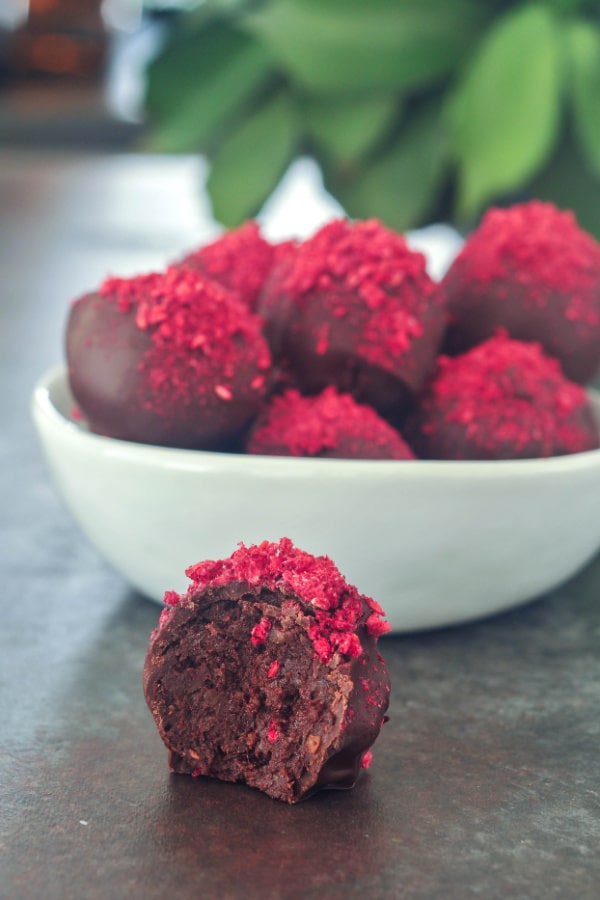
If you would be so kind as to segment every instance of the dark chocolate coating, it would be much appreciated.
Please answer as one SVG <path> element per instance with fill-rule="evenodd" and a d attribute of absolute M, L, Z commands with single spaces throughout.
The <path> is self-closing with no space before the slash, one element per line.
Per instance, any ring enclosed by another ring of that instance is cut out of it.
<path fill-rule="evenodd" d="M 575 451 L 563 442 L 558 427 L 553 430 L 539 428 L 534 409 L 535 401 L 533 400 L 529 414 L 523 414 L 519 431 L 520 441 L 500 438 L 495 429 L 495 423 L 486 428 L 485 412 L 479 420 L 483 428 L 475 432 L 466 424 L 459 421 L 453 421 L 449 416 L 450 407 L 432 403 L 426 410 L 422 407 L 407 424 L 407 433 L 419 457 L 425 459 L 452 460 L 500 460 L 544 458 L 569 454 Z M 590 405 L 583 405 L 573 416 L 569 424 L 582 435 L 577 453 L 598 448 L 598 431 L 594 414 Z"/>
<path fill-rule="evenodd" d="M 438 366 L 412 415 L 405 424 L 406 433 L 417 454 L 424 458 L 456 460 L 488 460 L 550 457 L 596 449 L 598 445 L 598 428 L 590 401 L 583 388 L 564 377 L 557 361 L 545 355 L 538 344 L 528 344 L 499 336 L 473 348 L 462 356 L 440 358 Z"/>
<path fill-rule="evenodd" d="M 448 271 L 441 284 L 449 312 L 449 323 L 443 351 L 452 355 L 461 353 L 493 336 L 500 329 L 504 329 L 512 338 L 540 343 L 549 355 L 559 360 L 564 373 L 570 380 L 583 384 L 589 383 L 600 365 L 600 269 L 593 285 L 581 290 L 579 314 L 575 316 L 569 313 L 570 295 L 550 286 L 517 259 L 512 260 L 507 250 L 502 257 L 501 250 L 486 240 L 486 232 L 474 234 Z M 500 257 L 505 275 L 488 281 L 478 277 L 478 272 L 496 268 Z M 572 266 L 576 271 L 577 261 L 575 257 Z"/>
<path fill-rule="evenodd" d="M 282 291 L 281 287 L 288 275 L 290 268 L 293 263 L 293 249 L 278 260 L 265 280 L 257 301 L 257 311 L 263 319 L 264 325 L 263 329 L 274 360 L 277 364 L 284 359 L 285 334 L 293 308 L 293 302 L 290 296 Z"/>
<path fill-rule="evenodd" d="M 370 315 L 369 309 L 350 296 L 332 291 L 325 295 L 313 294 L 299 306 L 282 296 L 277 304 L 271 296 L 259 306 L 259 312 L 266 317 L 265 330 L 273 352 L 286 360 L 298 385 L 305 394 L 317 394 L 329 385 L 334 385 L 340 393 L 351 393 L 358 402 L 370 405 L 392 423 L 396 425 L 432 369 L 446 326 L 445 313 L 441 305 L 431 300 L 425 309 L 421 320 L 422 334 L 413 338 L 408 348 L 389 365 L 378 364 L 362 352 L 360 346 Z M 328 334 L 327 348 L 322 352 L 318 343 L 325 328 Z M 345 316 L 337 316 L 334 311 L 337 305 L 347 309 Z"/>
<path fill-rule="evenodd" d="M 264 391 L 251 388 L 250 383 L 258 371 L 254 353 L 241 354 L 231 399 L 224 400 L 215 393 L 214 384 L 204 384 L 182 349 L 178 376 L 195 387 L 192 391 L 167 393 L 159 399 L 149 382 L 144 360 L 152 348 L 151 331 L 137 328 L 134 308 L 122 312 L 117 304 L 98 294 L 88 294 L 77 301 L 71 308 L 66 334 L 66 351 L 72 392 L 92 431 L 114 438 L 157 445 L 199 449 L 227 449 L 258 411 Z"/>
<path fill-rule="evenodd" d="M 460 353 L 492 337 L 502 327 L 515 339 L 539 342 L 549 355 L 559 360 L 565 374 L 570 380 L 584 384 L 592 379 L 600 362 L 600 329 L 594 328 L 582 331 L 564 317 L 564 297 L 555 291 L 547 293 L 545 307 L 536 307 L 528 301 L 527 289 L 519 284 L 506 285 L 496 284 L 481 293 L 476 283 L 468 283 L 451 274 L 447 283 L 448 296 L 452 298 L 449 304 L 452 311 L 444 350 L 449 353 Z M 600 314 L 600 286 L 594 303 Z"/>
<path fill-rule="evenodd" d="M 230 782 L 243 782 L 287 803 L 294 803 L 325 787 L 350 788 L 356 782 L 364 754 L 379 734 L 389 699 L 389 675 L 374 640 L 361 625 L 358 632 L 363 654 L 352 660 L 337 653 L 325 664 L 316 653 L 307 630 L 315 623 L 314 611 L 293 592 L 256 587 L 236 581 L 226 586 L 206 588 L 201 594 L 184 598 L 152 639 L 144 667 L 144 692 L 161 736 L 170 752 L 170 767 L 177 773 L 212 776 Z M 264 642 L 256 647 L 251 640 L 252 630 L 265 615 L 273 624 Z"/>

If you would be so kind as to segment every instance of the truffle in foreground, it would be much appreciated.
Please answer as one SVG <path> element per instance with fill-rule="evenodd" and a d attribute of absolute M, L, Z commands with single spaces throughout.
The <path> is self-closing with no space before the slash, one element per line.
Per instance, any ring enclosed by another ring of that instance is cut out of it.
<path fill-rule="evenodd" d="M 173 772 L 248 784 L 283 802 L 294 803 L 322 788 L 352 788 L 361 769 L 370 763 L 370 748 L 379 733 L 389 701 L 389 675 L 375 643 L 389 628 L 377 603 L 348 584 L 330 559 L 306 554 L 285 537 L 279 542 L 239 548 L 226 560 L 203 562 L 186 570 L 192 582 L 185 595 L 167 592 L 159 626 L 152 635 L 144 670 L 144 692 L 160 734 L 170 752 L 169 763 Z"/>

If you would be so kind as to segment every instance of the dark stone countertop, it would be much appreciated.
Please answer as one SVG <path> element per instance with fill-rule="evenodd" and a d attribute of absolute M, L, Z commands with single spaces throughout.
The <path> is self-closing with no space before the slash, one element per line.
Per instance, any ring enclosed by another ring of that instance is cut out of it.
<path fill-rule="evenodd" d="M 243 787 L 168 775 L 166 756 L 141 693 L 141 670 L 149 633 L 156 623 L 158 607 L 130 590 L 103 562 L 74 525 L 49 479 L 28 414 L 29 397 L 34 380 L 61 356 L 61 332 L 68 299 L 98 281 L 113 263 L 147 268 L 149 253 L 174 254 L 188 239 L 195 224 L 190 217 L 178 231 L 165 216 L 137 231 L 130 203 L 138 188 L 148 208 L 188 161 L 4 156 L 0 156 L 0 385 L 0 589 L 0 897 L 15 900 L 78 898 L 466 898 L 471 897 L 594 900 L 600 895 L 600 558 L 554 594 L 494 618 L 463 627 L 381 640 L 394 684 L 390 718 L 375 748 L 374 763 L 352 792 L 327 792 L 292 808 Z"/>

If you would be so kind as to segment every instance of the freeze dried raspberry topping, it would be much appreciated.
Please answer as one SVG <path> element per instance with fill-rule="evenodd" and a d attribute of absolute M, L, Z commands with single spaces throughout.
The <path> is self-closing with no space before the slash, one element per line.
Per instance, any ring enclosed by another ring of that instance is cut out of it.
<path fill-rule="evenodd" d="M 561 211 L 548 202 L 532 201 L 503 209 L 492 209 L 487 212 L 478 228 L 471 234 L 439 286 L 448 308 L 449 324 L 443 348 L 454 356 L 493 336 L 498 328 L 505 328 L 512 338 L 540 343 L 549 355 L 558 359 L 566 376 L 583 385 L 592 379 L 600 364 L 600 244 L 579 226 L 572 211 Z"/>
<path fill-rule="evenodd" d="M 376 459 L 414 459 L 414 455 L 399 433 L 367 405 L 357 403 L 351 395 L 338 393 L 334 387 L 328 387 L 319 396 L 307 397 L 292 389 L 274 398 L 257 421 L 247 444 L 247 452 L 254 454 Z"/>
<path fill-rule="evenodd" d="M 224 401 L 232 401 L 238 387 L 235 380 L 241 362 L 253 364 L 256 370 L 249 386 L 257 391 L 263 388 L 265 381 L 264 374 L 270 365 L 270 355 L 261 331 L 261 321 L 246 308 L 232 292 L 192 270 L 170 267 L 163 273 L 151 273 L 132 278 L 109 278 L 100 287 L 99 294 L 117 305 L 123 313 L 133 311 L 137 328 L 150 334 L 152 346 L 140 363 L 156 396 L 151 402 L 159 407 L 165 403 L 172 403 L 174 397 L 196 401 L 203 392 L 215 395 Z"/>
<path fill-rule="evenodd" d="M 432 298 L 433 284 L 426 270 L 425 257 L 409 248 L 403 237 L 388 229 L 375 219 L 353 223 L 340 218 L 325 225 L 311 238 L 303 243 L 289 260 L 280 290 L 292 298 L 302 310 L 314 295 L 329 295 L 327 304 L 330 308 L 331 322 L 324 323 L 323 333 L 319 338 L 319 353 L 325 353 L 328 348 L 333 321 L 357 315 L 357 309 L 362 309 L 365 322 L 358 348 L 362 356 L 374 364 L 387 368 L 393 367 L 398 356 L 403 354 L 423 332 L 422 317 Z"/>
<path fill-rule="evenodd" d="M 585 451 L 598 446 L 598 436 L 587 394 L 581 386 L 565 378 L 557 361 L 545 355 L 538 344 L 512 340 L 501 330 L 496 336 L 458 357 L 440 357 L 437 370 L 424 394 L 417 417 L 419 430 L 432 455 L 449 458 L 509 458 L 523 456 L 548 456 Z"/>
<path fill-rule="evenodd" d="M 252 587 L 263 586 L 274 591 L 283 590 L 292 593 L 289 603 L 302 602 L 304 612 L 314 617 L 315 621 L 309 630 L 309 636 L 318 655 L 324 662 L 328 662 L 335 651 L 350 657 L 360 657 L 361 647 L 357 632 L 363 626 L 371 636 L 376 638 L 391 629 L 383 618 L 383 609 L 371 598 L 359 594 L 356 588 L 348 584 L 335 565 L 327 556 L 316 557 L 295 547 L 288 538 L 282 538 L 278 543 L 264 542 L 258 545 L 241 545 L 229 558 L 216 561 L 208 560 L 187 568 L 186 573 L 192 583 L 183 597 L 168 591 L 164 601 L 171 605 L 192 600 L 207 588 L 227 585 L 234 582 L 247 584 Z M 270 629 L 270 621 L 265 616 L 252 631 L 251 640 L 256 646 L 266 639 Z"/>
<path fill-rule="evenodd" d="M 211 243 L 202 247 L 185 257 L 181 264 L 198 270 L 236 293 L 250 309 L 254 310 L 263 284 L 278 254 L 278 248 L 266 240 L 261 234 L 258 224 L 254 221 L 249 221 L 238 228 L 227 232 Z"/>
<path fill-rule="evenodd" d="M 519 204 L 506 209 L 490 209 L 485 215 L 472 241 L 468 242 L 458 259 L 464 255 L 469 258 L 470 277 L 484 286 L 492 283 L 515 280 L 526 288 L 528 300 L 533 306 L 547 307 L 549 291 L 557 291 L 566 298 L 563 314 L 566 321 L 581 322 L 584 327 L 597 326 L 600 320 L 597 303 L 592 303 L 590 295 L 597 296 L 600 282 L 600 244 L 590 235 L 581 229 L 571 211 L 560 211 L 553 204 L 537 201 Z M 478 253 L 478 247 L 486 245 L 485 253 Z"/>

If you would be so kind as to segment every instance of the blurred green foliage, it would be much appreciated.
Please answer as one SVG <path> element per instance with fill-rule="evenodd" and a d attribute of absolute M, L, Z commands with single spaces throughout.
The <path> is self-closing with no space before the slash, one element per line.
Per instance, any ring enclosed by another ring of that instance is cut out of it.
<path fill-rule="evenodd" d="M 299 155 L 311 155 L 320 165 L 326 186 L 353 218 L 375 216 L 400 231 L 440 219 L 468 228 L 488 205 L 535 195 L 574 209 L 582 225 L 600 237 L 600 3 L 595 0 L 260 0 L 209 0 L 178 18 L 160 55 L 149 65 L 147 82 L 148 148 L 160 152 L 201 152 L 211 161 L 208 186 L 216 217 L 230 228 L 257 213 L 290 163 Z"/>

